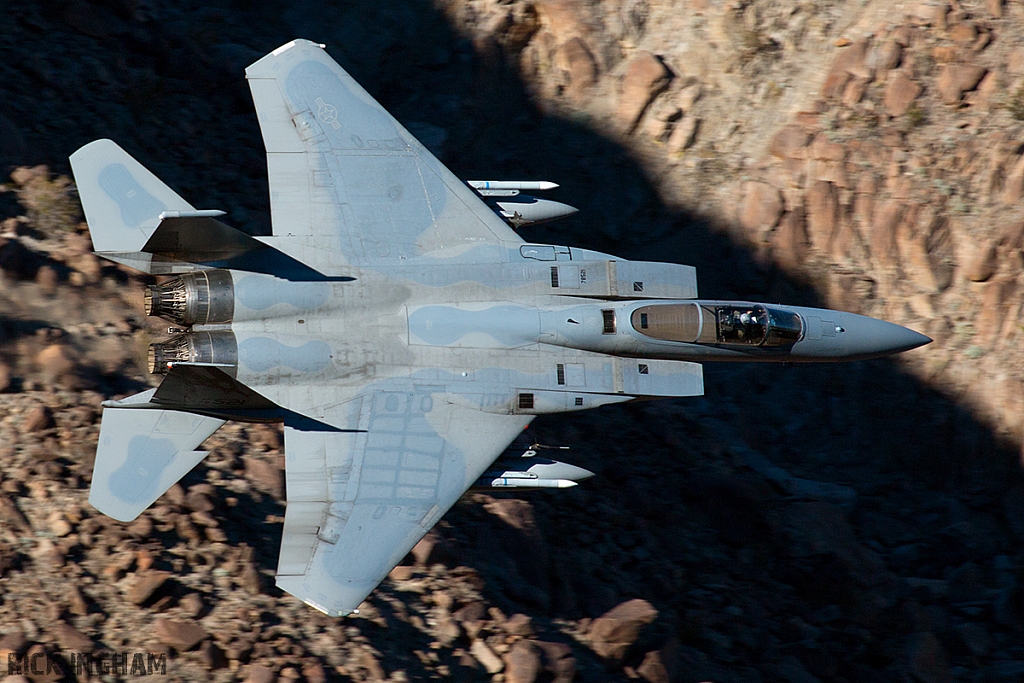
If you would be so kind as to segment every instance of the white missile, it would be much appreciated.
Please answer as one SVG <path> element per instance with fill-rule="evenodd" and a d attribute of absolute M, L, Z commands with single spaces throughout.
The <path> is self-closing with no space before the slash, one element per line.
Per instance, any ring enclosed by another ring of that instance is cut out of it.
<path fill-rule="evenodd" d="M 578 485 L 578 482 L 565 479 L 538 479 L 516 478 L 497 478 L 492 480 L 479 480 L 474 486 L 474 488 L 506 488 L 529 489 L 552 488 L 570 488 Z"/>
<path fill-rule="evenodd" d="M 500 190 L 539 191 L 550 190 L 560 187 L 555 183 L 547 181 L 491 181 L 471 180 L 465 182 L 476 190 Z"/>

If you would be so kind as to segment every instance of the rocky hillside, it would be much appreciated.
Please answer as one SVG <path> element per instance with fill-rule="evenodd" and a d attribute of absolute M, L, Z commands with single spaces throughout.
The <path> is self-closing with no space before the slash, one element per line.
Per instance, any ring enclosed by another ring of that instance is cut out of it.
<path fill-rule="evenodd" d="M 995 0 L 843 3 L 790 0 L 460 0 L 317 3 L 298 1 L 8 0 L 0 9 L 0 164 L 7 182 L 0 200 L 0 659 L 36 653 L 163 653 L 170 680 L 478 680 L 807 681 L 1015 681 L 1024 676 L 1024 481 L 1020 478 L 1024 368 L 1021 362 L 1024 239 L 1024 3 Z M 93 138 L 112 137 L 198 207 L 225 209 L 231 223 L 257 234 L 269 230 L 262 143 L 242 74 L 245 65 L 297 35 L 317 40 L 462 177 L 553 180 L 563 187 L 551 196 L 582 208 L 575 218 L 523 231 L 526 238 L 697 266 L 703 295 L 825 305 L 881 317 L 927 332 L 936 342 L 898 359 L 825 367 L 708 366 L 704 399 L 645 403 L 537 420 L 530 430 L 537 441 L 575 446 L 570 459 L 599 474 L 576 489 L 521 497 L 468 495 L 350 619 L 327 619 L 272 587 L 284 504 L 280 433 L 273 428 L 229 424 L 205 443 L 211 456 L 137 521 L 126 526 L 96 513 L 86 502 L 102 399 L 136 393 L 153 382 L 138 360 L 163 326 L 141 314 L 143 276 L 94 258 L 67 175 L 67 155 Z M 28 672 L 31 680 L 58 680 L 59 672 Z"/>

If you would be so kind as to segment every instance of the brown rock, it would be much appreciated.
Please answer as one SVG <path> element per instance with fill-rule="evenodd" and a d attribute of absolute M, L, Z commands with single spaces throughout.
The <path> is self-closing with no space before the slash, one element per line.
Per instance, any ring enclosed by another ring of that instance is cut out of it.
<path fill-rule="evenodd" d="M 0 494 L 0 518 L 6 527 L 15 529 L 20 532 L 27 532 L 31 530 L 30 523 L 14 502 L 6 496 Z"/>
<path fill-rule="evenodd" d="M 987 10 L 992 17 L 998 19 L 1003 17 L 1003 7 L 1004 5 L 1003 0 L 987 0 L 986 5 Z"/>
<path fill-rule="evenodd" d="M 206 640 L 199 649 L 199 656 L 201 664 L 208 670 L 214 670 L 223 668 L 228 665 L 228 661 L 222 649 L 210 640 Z"/>
<path fill-rule="evenodd" d="M 990 279 L 995 273 L 998 262 L 998 248 L 995 241 L 991 241 L 985 244 L 976 246 L 976 249 L 968 261 L 966 269 L 966 275 L 969 280 L 973 282 L 984 282 Z"/>
<path fill-rule="evenodd" d="M 261 447 L 267 450 L 280 450 L 283 444 L 281 431 L 276 425 L 262 424 L 255 424 L 250 427 L 248 432 L 250 440 L 253 444 Z"/>
<path fill-rule="evenodd" d="M 700 98 L 703 93 L 703 85 L 698 81 L 690 84 L 680 90 L 676 98 L 676 104 L 685 112 L 689 112 Z"/>
<path fill-rule="evenodd" d="M 740 225 L 750 233 L 771 229 L 777 224 L 783 213 L 784 204 L 781 192 L 772 185 L 761 182 L 748 181 L 744 186 L 744 199 L 739 218 Z"/>
<path fill-rule="evenodd" d="M 436 564 L 449 564 L 453 559 L 450 547 L 436 531 L 432 530 L 425 535 L 414 547 L 411 552 L 417 566 L 430 566 Z"/>
<path fill-rule="evenodd" d="M 153 601 L 165 592 L 171 586 L 166 586 L 171 576 L 170 572 L 153 570 L 136 573 L 133 584 L 128 593 L 129 600 L 136 605 L 142 605 Z"/>
<path fill-rule="evenodd" d="M 594 650 L 599 656 L 615 661 L 621 660 L 638 637 L 642 628 L 654 621 L 658 613 L 650 603 L 641 599 L 633 599 L 617 606 L 592 622 L 588 631 L 588 637 Z"/>
<path fill-rule="evenodd" d="M 159 618 L 155 620 L 154 631 L 159 641 L 179 651 L 189 651 L 209 636 L 204 629 L 196 623 L 179 621 L 166 618 Z"/>
<path fill-rule="evenodd" d="M 990 343 L 996 339 L 1004 324 L 1009 319 L 1013 319 L 1011 305 L 1018 291 L 1018 286 L 1015 279 L 1008 277 L 999 277 L 986 284 L 980 312 L 975 322 L 975 328 L 978 332 L 977 341 L 985 343 Z"/>
<path fill-rule="evenodd" d="M 13 631 L 1 637 L 0 638 L 0 656 L 5 664 L 8 656 L 12 654 L 16 657 L 20 657 L 28 648 L 31 643 L 21 631 Z"/>
<path fill-rule="evenodd" d="M 405 565 L 398 565 L 389 572 L 388 577 L 389 578 L 394 581 L 406 581 L 412 578 L 414 571 L 414 567 Z"/>
<path fill-rule="evenodd" d="M 68 607 L 71 613 L 78 616 L 83 616 L 89 613 L 88 603 L 80 588 L 73 583 L 68 586 L 67 593 L 67 597 Z"/>
<path fill-rule="evenodd" d="M 889 115 L 895 117 L 904 115 L 913 101 L 922 93 L 922 86 L 901 74 L 890 80 L 885 89 L 883 99 L 883 105 Z"/>
<path fill-rule="evenodd" d="M 505 680 L 509 683 L 535 683 L 542 669 L 541 654 L 538 647 L 529 641 L 521 640 L 516 642 L 504 657 L 505 669 Z"/>
<path fill-rule="evenodd" d="M 816 181 L 811 187 L 807 194 L 807 218 L 811 245 L 823 251 L 829 250 L 838 223 L 839 213 L 839 196 L 837 188 L 830 183 L 822 181 Z"/>
<path fill-rule="evenodd" d="M 525 614 L 517 613 L 510 616 L 504 623 L 504 630 L 511 635 L 516 635 L 526 637 L 530 636 L 534 634 L 534 630 L 531 617 Z"/>
<path fill-rule="evenodd" d="M 573 101 L 579 103 L 584 99 L 589 89 L 597 80 L 599 71 L 597 63 L 591 51 L 583 39 L 579 37 L 575 37 L 556 48 L 553 59 L 555 66 L 564 72 L 568 82 L 565 89 L 565 94 Z"/>
<path fill-rule="evenodd" d="M 320 662 L 314 661 L 305 665 L 302 670 L 302 677 L 309 683 L 327 683 L 327 674 L 323 665 Z"/>
<path fill-rule="evenodd" d="M 256 664 L 248 666 L 245 683 L 276 683 L 278 678 L 274 671 L 264 665 Z"/>
<path fill-rule="evenodd" d="M 632 132 L 638 123 L 644 112 L 653 99 L 667 88 L 671 80 L 671 73 L 659 58 L 650 53 L 641 52 L 632 59 L 621 81 L 617 111 L 617 116 L 621 126 L 627 132 Z"/>
<path fill-rule="evenodd" d="M 12 375 L 10 366 L 2 361 L 0 361 L 0 394 L 6 391 L 12 386 Z"/>
<path fill-rule="evenodd" d="M 782 159 L 791 158 L 806 159 L 806 148 L 811 139 L 811 135 L 802 126 L 794 125 L 786 125 L 776 133 L 771 142 L 769 152 L 774 156 Z"/>
<path fill-rule="evenodd" d="M 672 154 L 679 154 L 689 147 L 694 143 L 697 131 L 701 120 L 697 117 L 692 115 L 687 115 L 676 124 L 672 131 L 667 142 L 668 151 Z"/>
<path fill-rule="evenodd" d="M 995 71 L 991 71 L 982 79 L 978 86 L 974 103 L 976 106 L 989 107 L 994 103 L 994 97 L 1000 90 L 1000 82 L 999 73 Z"/>
<path fill-rule="evenodd" d="M 470 649 L 472 655 L 485 669 L 491 675 L 501 672 L 504 668 L 504 663 L 482 639 L 477 638 L 473 640 Z"/>
<path fill-rule="evenodd" d="M 939 64 L 948 64 L 958 61 L 960 50 L 954 46 L 948 45 L 941 45 L 933 48 L 932 53 L 932 57 L 935 62 Z"/>
<path fill-rule="evenodd" d="M 564 643 L 541 641 L 532 641 L 542 652 L 545 671 L 551 674 L 551 683 L 571 683 L 575 677 L 576 667 L 576 661 L 569 646 Z"/>
<path fill-rule="evenodd" d="M 57 625 L 55 632 L 56 639 L 62 650 L 76 652 L 91 653 L 95 647 L 93 640 L 70 625 L 66 623 L 61 623 Z"/>
<path fill-rule="evenodd" d="M 49 408 L 38 404 L 27 413 L 22 424 L 22 431 L 26 433 L 32 433 L 49 429 L 55 426 L 52 414 Z"/>
<path fill-rule="evenodd" d="M 897 241 L 904 268 L 911 280 L 924 290 L 933 292 L 945 290 L 952 282 L 953 269 L 952 239 L 945 218 L 935 214 L 931 207 L 921 207 L 916 213 L 916 219 L 912 225 L 908 224 L 897 232 Z"/>
<path fill-rule="evenodd" d="M 980 66 L 967 64 L 949 64 L 943 65 L 936 82 L 938 92 L 943 102 L 950 105 L 959 104 L 964 93 L 974 89 L 980 82 L 987 72 L 985 68 Z"/>
<path fill-rule="evenodd" d="M 845 160 L 846 156 L 846 148 L 840 143 L 831 141 L 825 134 L 818 134 L 815 138 L 809 150 L 809 155 L 812 159 L 830 162 L 841 162 Z"/>
<path fill-rule="evenodd" d="M 55 294 L 60 280 L 57 272 L 51 265 L 43 265 L 37 270 L 35 281 L 42 293 L 48 296 Z"/>
<path fill-rule="evenodd" d="M 898 202 L 894 200 L 887 200 L 876 204 L 874 215 L 870 231 L 870 250 L 880 265 L 892 267 L 897 263 L 896 233 L 906 209 Z"/>
<path fill-rule="evenodd" d="M 795 207 L 794 210 L 785 214 L 774 234 L 774 250 L 777 260 L 784 268 L 795 271 L 802 267 L 806 259 L 809 249 L 809 244 L 804 211 L 803 207 Z"/>
<path fill-rule="evenodd" d="M 36 357 L 36 362 L 44 378 L 48 381 L 66 385 L 74 381 L 73 373 L 75 368 L 75 360 L 74 353 L 66 346 L 62 344 L 52 344 L 43 349 Z"/>
<path fill-rule="evenodd" d="M 963 45 L 968 45 L 974 42 L 978 36 L 978 32 L 976 26 L 970 22 L 961 22 L 956 25 L 950 30 L 949 35 L 950 39 L 954 42 Z"/>
<path fill-rule="evenodd" d="M 854 76 L 865 78 L 871 76 L 870 70 L 865 65 L 868 43 L 862 40 L 851 44 L 838 52 L 822 87 L 821 96 L 825 99 L 836 99 L 842 96 L 849 80 Z"/>
<path fill-rule="evenodd" d="M 1024 195 L 1024 155 L 1022 155 L 1016 161 L 1007 175 L 1003 191 L 1003 202 L 1009 205 L 1015 205 Z"/>
<path fill-rule="evenodd" d="M 284 484 L 284 474 L 281 467 L 275 464 L 247 454 L 244 458 L 246 477 L 261 490 L 265 491 L 277 499 L 283 498 L 285 493 Z"/>
<path fill-rule="evenodd" d="M 659 651 L 651 651 L 646 654 L 643 660 L 636 670 L 637 674 L 643 679 L 651 683 L 671 683 L 671 678 Z"/>
<path fill-rule="evenodd" d="M 870 52 L 867 58 L 866 62 L 869 67 L 882 74 L 897 67 L 900 63 L 903 50 L 903 46 L 896 40 L 890 39 L 874 47 Z"/>

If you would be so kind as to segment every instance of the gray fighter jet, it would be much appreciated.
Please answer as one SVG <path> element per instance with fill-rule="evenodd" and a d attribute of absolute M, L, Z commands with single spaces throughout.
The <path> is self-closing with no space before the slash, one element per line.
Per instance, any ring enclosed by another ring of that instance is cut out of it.
<path fill-rule="evenodd" d="M 912 349 L 931 340 L 915 332 L 880 320 L 837 311 L 747 302 L 700 300 L 692 266 L 626 260 L 582 248 L 525 243 L 508 225 L 572 213 L 566 205 L 515 196 L 519 189 L 544 190 L 551 184 L 461 182 L 352 79 L 318 44 L 296 39 L 246 69 L 267 152 L 273 235 L 254 238 L 217 220 L 223 211 L 197 210 L 110 140 L 94 141 L 73 153 L 71 163 L 97 254 L 151 274 L 173 276 L 145 292 L 147 313 L 172 321 L 171 337 L 150 347 L 151 371 L 165 375 L 159 387 L 105 405 L 89 502 L 118 521 L 134 519 L 207 455 L 195 449 L 227 420 L 284 422 L 287 503 L 277 576 L 277 586 L 331 616 L 350 613 L 470 487 L 561 488 L 591 475 L 584 469 L 507 448 L 537 414 L 581 410 L 648 397 L 702 396 L 702 361 L 836 361 L 869 358 Z"/>

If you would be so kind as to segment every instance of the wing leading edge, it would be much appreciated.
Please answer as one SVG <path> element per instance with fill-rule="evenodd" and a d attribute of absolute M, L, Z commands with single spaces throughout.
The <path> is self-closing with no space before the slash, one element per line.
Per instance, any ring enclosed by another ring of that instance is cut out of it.
<path fill-rule="evenodd" d="M 523 241 L 468 188 L 424 147 L 317 44 L 296 39 L 249 66 L 246 72 L 266 146 L 274 237 L 264 238 L 268 243 L 300 253 L 307 262 L 330 259 L 337 266 L 340 260 L 348 264 L 386 263 L 427 254 L 453 257 L 478 244 Z"/>
<path fill-rule="evenodd" d="M 341 616 L 353 611 L 531 421 L 531 416 L 492 415 L 453 405 L 428 388 L 395 385 L 366 392 L 346 405 L 348 426 L 360 426 L 359 431 L 312 431 L 316 426 L 301 429 L 285 425 L 287 503 L 277 579 L 277 586 L 330 616 Z"/>

